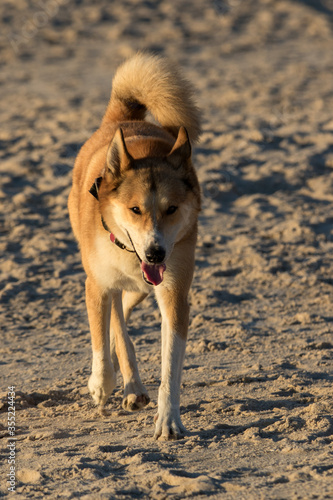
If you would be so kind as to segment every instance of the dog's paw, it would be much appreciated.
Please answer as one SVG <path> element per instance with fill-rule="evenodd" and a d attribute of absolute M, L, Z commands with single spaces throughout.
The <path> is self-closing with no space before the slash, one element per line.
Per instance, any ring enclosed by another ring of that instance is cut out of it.
<path fill-rule="evenodd" d="M 140 410 L 150 402 L 150 399 L 146 390 L 144 386 L 140 383 L 136 382 L 126 384 L 124 391 L 124 398 L 122 403 L 122 407 L 127 411 L 131 411 L 131 412 Z"/>
<path fill-rule="evenodd" d="M 108 398 L 116 386 L 116 375 L 113 370 L 109 370 L 106 374 L 101 375 L 94 373 L 90 376 L 88 383 L 88 387 L 91 395 L 96 404 L 103 408 Z"/>
<path fill-rule="evenodd" d="M 186 433 L 186 429 L 181 422 L 179 415 L 173 414 L 161 414 L 157 413 L 154 418 L 155 424 L 155 428 L 154 439 L 157 440 L 158 439 L 164 441 L 175 440 L 182 439 Z"/>

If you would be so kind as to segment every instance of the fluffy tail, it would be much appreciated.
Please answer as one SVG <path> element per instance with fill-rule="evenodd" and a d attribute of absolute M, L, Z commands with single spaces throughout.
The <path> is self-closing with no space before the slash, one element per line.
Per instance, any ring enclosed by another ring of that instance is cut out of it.
<path fill-rule="evenodd" d="M 191 84 L 181 76 L 177 70 L 165 59 L 154 55 L 139 53 L 122 64 L 118 69 L 113 79 L 111 97 L 103 121 L 105 123 L 112 121 L 143 120 L 147 110 L 151 113 L 161 126 L 168 130 L 176 137 L 180 126 L 184 126 L 187 130 L 191 141 L 196 141 L 200 133 L 199 111 L 193 100 L 193 90 Z"/>

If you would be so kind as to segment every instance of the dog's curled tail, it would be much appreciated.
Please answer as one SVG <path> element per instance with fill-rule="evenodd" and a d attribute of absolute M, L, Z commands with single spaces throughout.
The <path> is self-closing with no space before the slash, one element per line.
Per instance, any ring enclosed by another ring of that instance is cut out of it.
<path fill-rule="evenodd" d="M 191 141 L 196 141 L 200 133 L 199 111 L 193 100 L 193 90 L 191 84 L 181 76 L 177 70 L 165 59 L 154 55 L 140 53 L 124 62 L 118 69 L 113 79 L 111 97 L 103 121 L 104 123 L 131 120 L 143 120 L 148 110 L 160 124 L 177 138 L 179 127 L 184 126 L 187 130 Z"/>

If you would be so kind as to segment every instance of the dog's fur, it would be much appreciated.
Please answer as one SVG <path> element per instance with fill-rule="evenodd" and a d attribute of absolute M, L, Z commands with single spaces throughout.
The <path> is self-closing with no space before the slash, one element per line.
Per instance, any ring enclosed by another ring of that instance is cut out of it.
<path fill-rule="evenodd" d="M 120 368 L 124 383 L 123 408 L 132 411 L 140 409 L 149 402 L 148 394 L 139 377 L 133 345 L 126 330 L 126 323 L 133 308 L 143 300 L 153 287 L 162 314 L 162 372 L 154 438 L 175 439 L 183 435 L 185 430 L 181 422 L 179 404 L 181 375 L 189 318 L 188 293 L 193 275 L 198 213 L 200 209 L 200 190 L 196 174 L 191 162 L 191 142 L 197 140 L 199 133 L 199 113 L 192 100 L 192 88 L 164 58 L 140 53 L 121 65 L 114 77 L 110 101 L 100 127 L 83 146 L 76 160 L 68 206 L 73 230 L 80 246 L 83 265 L 87 274 L 86 287 L 86 301 L 91 332 L 93 357 L 89 389 L 96 403 L 102 408 L 116 385 L 116 371 Z M 151 113 L 160 125 L 144 121 L 147 110 Z M 127 248 L 117 247 L 117 240 Z"/>

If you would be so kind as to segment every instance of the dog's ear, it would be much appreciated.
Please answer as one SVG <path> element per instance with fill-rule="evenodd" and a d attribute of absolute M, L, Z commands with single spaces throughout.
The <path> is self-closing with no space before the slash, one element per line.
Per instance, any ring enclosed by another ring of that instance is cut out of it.
<path fill-rule="evenodd" d="M 109 146 L 107 154 L 106 164 L 109 171 L 115 177 L 120 176 L 122 170 L 126 170 L 129 166 L 132 159 L 131 155 L 128 153 L 124 138 L 123 132 L 120 127 L 116 132 Z"/>
<path fill-rule="evenodd" d="M 191 146 L 189 138 L 187 131 L 182 125 L 179 129 L 178 135 L 174 145 L 167 157 L 167 159 L 176 169 L 182 165 L 186 164 L 187 160 L 189 160 L 191 156 Z"/>

